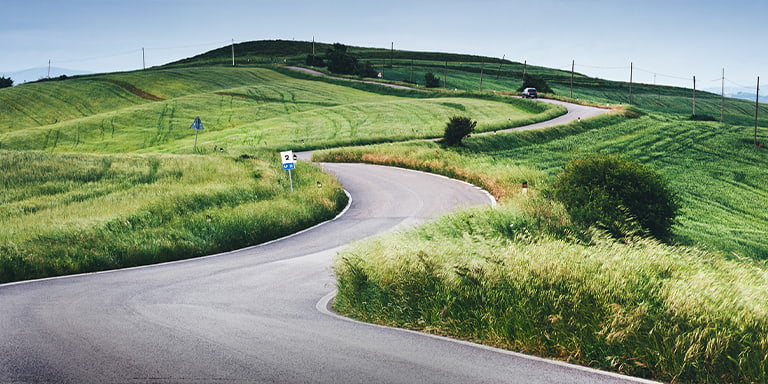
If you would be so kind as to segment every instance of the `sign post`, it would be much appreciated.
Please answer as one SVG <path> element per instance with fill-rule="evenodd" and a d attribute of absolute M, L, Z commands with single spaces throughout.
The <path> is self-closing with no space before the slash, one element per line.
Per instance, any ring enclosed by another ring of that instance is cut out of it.
<path fill-rule="evenodd" d="M 290 183 L 290 188 L 292 194 L 293 190 L 292 175 L 291 170 L 295 168 L 295 164 L 298 156 L 294 154 L 293 151 L 285 151 L 280 153 L 280 155 L 283 169 L 288 171 Z"/>
<path fill-rule="evenodd" d="M 195 129 L 196 131 L 194 146 L 194 150 L 196 153 L 196 147 L 199 131 L 204 130 L 203 125 L 200 118 L 198 116 L 194 121 L 192 125 L 191 124 L 190 129 Z"/>

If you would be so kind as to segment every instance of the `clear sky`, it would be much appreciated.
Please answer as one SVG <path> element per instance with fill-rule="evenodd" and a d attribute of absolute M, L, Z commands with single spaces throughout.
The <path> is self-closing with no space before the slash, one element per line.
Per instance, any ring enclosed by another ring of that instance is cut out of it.
<path fill-rule="evenodd" d="M 720 88 L 721 71 L 725 68 L 726 86 L 753 93 L 756 79 L 762 72 L 768 85 L 768 0 L 406 0 L 363 1 L 257 0 L 0 0 L 0 75 L 30 68 L 51 66 L 95 72 L 106 72 L 141 69 L 143 47 L 147 66 L 160 65 L 236 42 L 270 39 L 290 39 L 373 47 L 421 51 L 439 51 L 501 57 L 530 64 L 569 70 L 573 59 L 577 72 L 608 79 L 628 81 L 633 62 L 633 81 L 692 87 L 692 77 L 697 76 L 697 88 Z"/>

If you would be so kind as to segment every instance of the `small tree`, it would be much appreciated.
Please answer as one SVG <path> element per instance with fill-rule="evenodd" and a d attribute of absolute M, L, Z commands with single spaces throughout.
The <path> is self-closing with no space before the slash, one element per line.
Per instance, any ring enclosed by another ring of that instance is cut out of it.
<path fill-rule="evenodd" d="M 620 238 L 639 232 L 646 232 L 660 239 L 666 239 L 670 234 L 678 207 L 677 199 L 662 176 L 641 165 L 616 156 L 598 154 L 575 159 L 566 164 L 563 172 L 556 177 L 553 188 L 554 197 L 563 203 L 575 224 L 588 226 L 597 225 L 605 229 L 615 237 Z"/>
<path fill-rule="evenodd" d="M 327 52 L 326 57 L 328 70 L 334 73 L 339 74 L 354 75 L 358 74 L 358 59 L 349 53 L 348 52 L 347 46 L 339 43 L 334 43 L 332 47 Z"/>
<path fill-rule="evenodd" d="M 9 76 L 8 78 L 4 77 L 0 77 L 0 88 L 5 88 L 13 86 L 13 81 Z"/>
<path fill-rule="evenodd" d="M 444 136 L 442 142 L 448 146 L 455 146 L 461 144 L 461 141 L 473 131 L 477 124 L 478 123 L 467 117 L 455 116 L 450 118 L 450 119 L 446 126 Z"/>
<path fill-rule="evenodd" d="M 326 65 L 324 60 L 321 56 L 311 55 L 307 55 L 306 61 L 306 65 L 317 67 L 325 67 Z"/>
<path fill-rule="evenodd" d="M 425 86 L 428 88 L 436 88 L 440 86 L 440 78 L 435 76 L 432 72 L 427 72 L 425 75 Z"/>
<path fill-rule="evenodd" d="M 373 64 L 369 61 L 365 61 L 363 65 L 359 68 L 359 72 L 358 74 L 360 77 L 375 78 L 378 76 L 378 73 L 373 66 Z"/>

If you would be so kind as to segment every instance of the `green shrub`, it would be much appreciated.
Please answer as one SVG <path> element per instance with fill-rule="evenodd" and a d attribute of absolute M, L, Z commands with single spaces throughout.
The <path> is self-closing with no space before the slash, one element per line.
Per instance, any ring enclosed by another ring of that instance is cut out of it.
<path fill-rule="evenodd" d="M 427 72 L 425 75 L 425 86 L 428 88 L 436 88 L 440 86 L 440 78 L 435 76 L 432 72 Z"/>
<path fill-rule="evenodd" d="M 467 117 L 457 116 L 452 116 L 446 126 L 442 143 L 448 146 L 454 146 L 460 144 L 462 140 L 470 134 L 478 123 Z"/>
<path fill-rule="evenodd" d="M 563 202 L 574 223 L 587 226 L 598 225 L 617 237 L 624 237 L 642 231 L 661 239 L 669 237 L 678 206 L 675 196 L 662 176 L 641 165 L 619 157 L 600 154 L 594 154 L 575 159 L 566 164 L 563 172 L 557 176 L 553 189 L 554 197 Z"/>
<path fill-rule="evenodd" d="M 540 76 L 528 74 L 526 73 L 523 77 L 523 85 L 517 90 L 520 92 L 529 87 L 535 88 L 539 91 L 537 92 L 554 94 L 554 92 L 544 79 Z"/>

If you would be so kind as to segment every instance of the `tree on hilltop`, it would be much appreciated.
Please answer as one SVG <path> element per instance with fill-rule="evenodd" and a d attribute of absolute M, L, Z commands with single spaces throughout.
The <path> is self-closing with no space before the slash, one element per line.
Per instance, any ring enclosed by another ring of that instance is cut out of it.
<path fill-rule="evenodd" d="M 0 88 L 7 88 L 13 86 L 13 81 L 9 76 L 8 78 L 4 77 L 0 77 Z"/>

